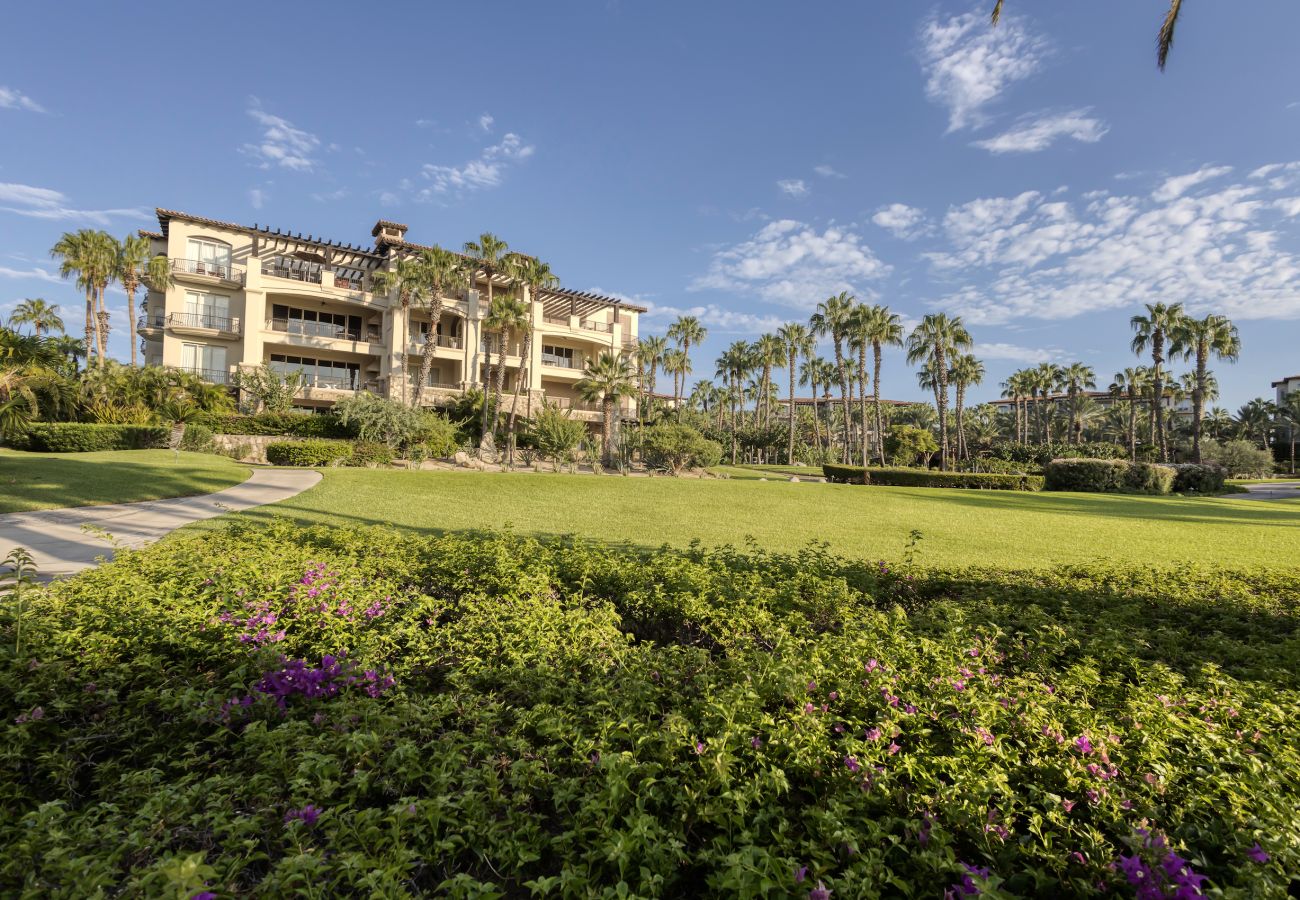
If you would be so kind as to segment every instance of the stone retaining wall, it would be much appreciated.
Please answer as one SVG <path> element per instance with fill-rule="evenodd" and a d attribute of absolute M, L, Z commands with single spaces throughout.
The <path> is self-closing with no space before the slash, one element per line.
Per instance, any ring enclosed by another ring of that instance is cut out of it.
<path fill-rule="evenodd" d="M 266 449 L 269 444 L 280 442 L 294 442 L 304 440 L 293 436 L 275 435 L 247 435 L 213 434 L 213 440 L 217 448 L 223 451 L 230 451 L 242 446 L 248 451 L 239 457 L 240 462 L 267 464 Z"/>

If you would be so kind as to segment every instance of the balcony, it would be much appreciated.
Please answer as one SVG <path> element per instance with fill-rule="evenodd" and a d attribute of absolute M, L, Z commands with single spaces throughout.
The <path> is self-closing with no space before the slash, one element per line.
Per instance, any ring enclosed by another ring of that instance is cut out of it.
<path fill-rule="evenodd" d="M 262 260 L 261 265 L 262 273 L 270 276 L 312 284 L 322 284 L 322 270 L 319 266 L 295 265 L 282 258 L 271 260 Z"/>
<path fill-rule="evenodd" d="M 207 369 L 195 367 L 177 366 L 171 368 L 175 370 L 198 376 L 202 380 L 209 383 L 221 385 L 228 385 L 232 383 L 232 376 L 229 371 L 217 369 Z"/>
<path fill-rule="evenodd" d="M 221 263 L 209 260 L 199 260 L 179 258 L 171 258 L 170 263 L 172 274 L 179 277 L 191 276 L 215 279 L 232 284 L 243 285 L 245 277 L 244 271 L 225 263 Z"/>
<path fill-rule="evenodd" d="M 233 335 L 241 334 L 241 324 L 239 319 L 202 312 L 174 312 L 167 315 L 166 320 L 167 327 L 180 331 L 190 330 L 199 331 L 213 331 Z"/>
<path fill-rule="evenodd" d="M 149 330 L 154 330 L 164 327 L 165 318 L 161 313 L 141 315 L 137 321 L 137 329 L 142 332 Z"/>
<path fill-rule="evenodd" d="M 541 365 L 551 367 L 569 369 L 580 369 L 583 367 L 581 359 L 554 355 L 553 354 L 541 353 Z"/>
<path fill-rule="evenodd" d="M 268 320 L 265 327 L 269 330 L 297 336 L 325 338 L 335 340 L 362 341 L 361 333 L 338 324 L 298 319 L 273 318 Z"/>
<path fill-rule="evenodd" d="M 579 323 L 580 328 L 597 332 L 606 333 L 613 333 L 613 324 L 584 320 Z"/>
<path fill-rule="evenodd" d="M 458 350 L 462 348 L 462 339 L 458 336 L 452 336 L 440 334 L 436 336 L 435 346 L 439 347 Z M 422 349 L 425 342 L 425 333 L 420 333 L 412 337 L 412 343 L 414 348 L 414 352 L 418 352 Z"/>
<path fill-rule="evenodd" d="M 543 319 L 544 323 L 561 327 L 568 327 L 570 323 L 568 317 L 560 317 L 544 316 Z"/>

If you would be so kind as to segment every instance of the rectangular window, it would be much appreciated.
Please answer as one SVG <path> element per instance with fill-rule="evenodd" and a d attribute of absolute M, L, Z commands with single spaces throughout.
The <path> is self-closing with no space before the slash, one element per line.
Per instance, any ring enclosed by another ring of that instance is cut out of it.
<path fill-rule="evenodd" d="M 218 383 L 224 383 L 227 375 L 226 347 L 189 343 L 182 343 L 182 368 L 199 374 L 206 379 Z"/>
<path fill-rule="evenodd" d="M 547 366 L 567 368 L 575 368 L 575 356 L 573 348 L 549 345 L 542 345 L 542 364 Z"/>
<path fill-rule="evenodd" d="M 222 242 L 191 237 L 187 242 L 188 261 L 196 274 L 205 274 L 229 279 L 231 272 L 231 246 Z"/>
<path fill-rule="evenodd" d="M 229 297 L 198 291 L 187 291 L 185 317 L 182 323 L 195 327 L 217 328 L 225 330 L 230 329 L 229 306 Z"/>

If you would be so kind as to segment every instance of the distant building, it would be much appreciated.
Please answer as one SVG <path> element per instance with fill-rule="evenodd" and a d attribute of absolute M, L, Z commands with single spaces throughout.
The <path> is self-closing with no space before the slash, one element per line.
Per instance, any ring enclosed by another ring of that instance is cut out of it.
<path fill-rule="evenodd" d="M 1276 390 L 1276 401 L 1278 405 L 1282 405 L 1286 400 L 1287 396 L 1300 390 L 1300 375 L 1292 375 L 1284 378 L 1278 381 L 1272 382 L 1271 386 Z"/>

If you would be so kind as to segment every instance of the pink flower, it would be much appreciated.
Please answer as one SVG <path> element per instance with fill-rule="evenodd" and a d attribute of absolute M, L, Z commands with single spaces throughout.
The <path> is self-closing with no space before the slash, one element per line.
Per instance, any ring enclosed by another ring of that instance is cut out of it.
<path fill-rule="evenodd" d="M 894 755 L 898 753 L 902 748 L 896 743 L 891 742 L 888 748 L 888 752 L 890 755 Z"/>
<path fill-rule="evenodd" d="M 870 658 L 865 665 L 865 671 L 871 672 L 879 668 L 879 662 L 874 658 Z"/>
<path fill-rule="evenodd" d="M 839 696 L 837 691 L 831 691 L 828 695 L 828 699 L 831 701 L 836 701 Z"/>
<path fill-rule="evenodd" d="M 804 707 L 803 710 L 805 714 L 812 714 L 815 710 L 815 706 L 811 702 L 807 702 Z"/>
<path fill-rule="evenodd" d="M 1064 809 L 1067 813 L 1071 812 L 1076 804 L 1074 801 L 1068 800 L 1064 800 L 1062 803 Z"/>
<path fill-rule="evenodd" d="M 865 735 L 867 740 L 875 741 L 880 739 L 882 734 L 880 729 L 877 726 L 867 730 Z"/>

